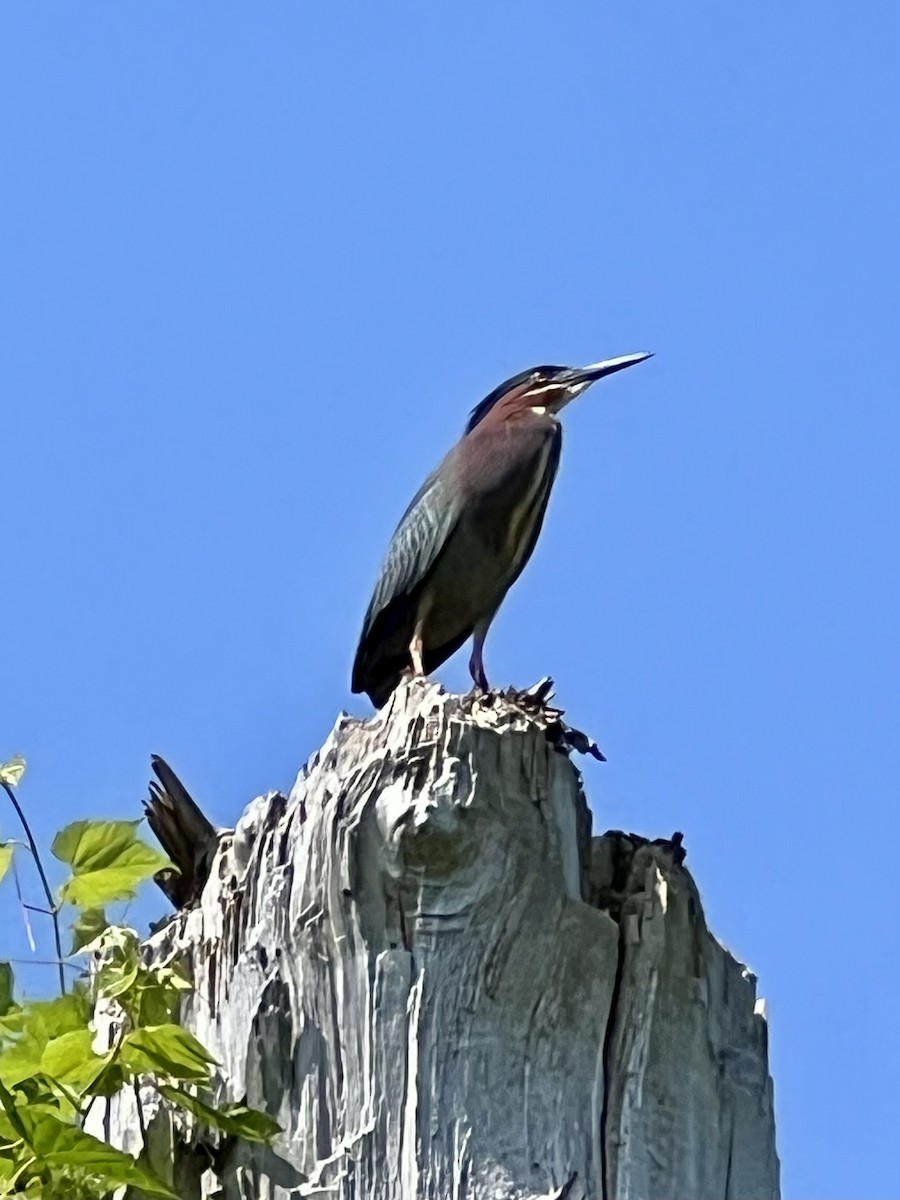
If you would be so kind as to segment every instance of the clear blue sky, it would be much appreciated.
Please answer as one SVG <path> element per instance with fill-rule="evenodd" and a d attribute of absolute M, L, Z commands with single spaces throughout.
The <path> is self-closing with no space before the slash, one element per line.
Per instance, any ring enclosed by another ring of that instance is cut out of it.
<path fill-rule="evenodd" d="M 656 359 L 600 385 L 567 411 L 562 469 L 540 546 L 487 641 L 487 669 L 499 684 L 553 675 L 572 720 L 598 736 L 610 762 L 584 768 L 597 825 L 664 835 L 681 828 L 714 931 L 757 972 L 769 1006 L 785 1195 L 793 1200 L 890 1200 L 900 1196 L 897 881 L 900 696 L 898 520 L 898 142 L 900 17 L 895 3 L 455 3 L 7 3 L 0 6 L 0 390 L 2 394 L 3 686 L 0 757 L 21 750 L 32 765 L 23 795 L 43 839 L 72 817 L 137 813 L 152 750 L 166 755 L 218 821 L 230 824 L 253 794 L 289 784 L 341 710 L 368 711 L 347 685 L 359 625 L 388 535 L 413 491 L 461 430 L 468 409 L 503 377 L 538 361 L 578 362 L 649 348 Z M 0 949 L 18 951 L 14 896 L 4 888 L 9 921 Z M 464 655 L 439 672 L 450 687 L 466 685 Z"/>

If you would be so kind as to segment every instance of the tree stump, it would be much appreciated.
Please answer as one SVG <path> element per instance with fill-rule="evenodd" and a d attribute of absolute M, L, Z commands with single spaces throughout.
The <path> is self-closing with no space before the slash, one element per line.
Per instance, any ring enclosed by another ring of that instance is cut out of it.
<path fill-rule="evenodd" d="M 765 1017 L 752 974 L 711 936 L 678 839 L 654 842 L 615 831 L 592 839 L 587 801 L 554 717 L 501 697 L 454 696 L 423 680 L 402 684 L 386 708 L 366 722 L 342 716 L 325 744 L 300 773 L 288 799 L 275 793 L 251 803 L 232 832 L 220 834 L 198 904 L 175 915 L 149 942 L 149 954 L 182 949 L 195 985 L 183 1019 L 220 1061 L 223 1093 L 271 1112 L 284 1130 L 271 1148 L 208 1139 L 174 1128 L 163 1108 L 148 1122 L 149 1151 L 170 1158 L 176 1192 L 186 1200 L 285 1200 L 308 1196 L 361 1200 L 777 1200 L 779 1183 Z M 133 1103 L 111 1104 L 104 1120 L 113 1141 L 134 1147 L 141 1140 Z"/>

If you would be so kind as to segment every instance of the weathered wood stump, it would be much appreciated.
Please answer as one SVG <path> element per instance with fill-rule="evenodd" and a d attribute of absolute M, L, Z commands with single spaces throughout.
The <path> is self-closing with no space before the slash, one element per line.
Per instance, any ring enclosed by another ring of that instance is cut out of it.
<path fill-rule="evenodd" d="M 765 1022 L 752 975 L 711 936 L 678 840 L 654 842 L 617 832 L 590 838 L 590 816 L 579 777 L 550 718 L 503 700 L 453 696 L 420 681 L 402 685 L 386 709 L 366 722 L 345 717 L 299 776 L 288 799 L 276 794 L 252 802 L 232 832 L 221 835 L 201 898 L 153 938 L 155 953 L 182 946 L 196 982 L 184 1019 L 222 1063 L 223 1090 L 271 1113 L 285 1130 L 272 1148 L 227 1143 L 208 1153 L 173 1134 L 162 1111 L 151 1121 L 150 1138 L 174 1139 L 176 1191 L 185 1199 L 255 1200 L 321 1196 L 350 1200 L 772 1200 L 780 1194 Z M 114 1140 L 135 1145 L 136 1115 L 123 1104 L 106 1114 Z"/>

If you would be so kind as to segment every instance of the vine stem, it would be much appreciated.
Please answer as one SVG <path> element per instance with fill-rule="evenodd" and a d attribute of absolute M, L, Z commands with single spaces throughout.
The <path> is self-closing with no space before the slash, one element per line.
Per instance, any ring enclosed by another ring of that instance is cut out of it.
<path fill-rule="evenodd" d="M 61 995 L 66 993 L 66 986 L 58 912 L 31 828 L 23 810 L 11 786 L 4 781 L 2 786 L 15 810 L 23 829 L 42 884 L 53 926 Z"/>
<path fill-rule="evenodd" d="M 133 1080 L 133 1089 L 136 1106 L 137 1117 L 142 1140 L 142 1147 L 145 1152 L 147 1149 L 147 1131 L 138 1078 L 136 1076 Z"/>

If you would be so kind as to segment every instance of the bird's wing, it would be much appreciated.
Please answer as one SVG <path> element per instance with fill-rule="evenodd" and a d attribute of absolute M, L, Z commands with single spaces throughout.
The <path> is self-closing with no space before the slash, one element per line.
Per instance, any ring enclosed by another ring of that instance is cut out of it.
<path fill-rule="evenodd" d="M 448 539 L 459 518 L 459 505 L 441 478 L 440 472 L 436 471 L 427 479 L 411 502 L 393 535 L 366 614 L 361 640 L 361 646 L 371 630 L 376 619 L 393 601 L 412 592 L 425 578 Z"/>

